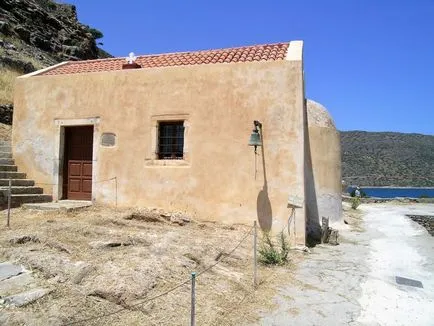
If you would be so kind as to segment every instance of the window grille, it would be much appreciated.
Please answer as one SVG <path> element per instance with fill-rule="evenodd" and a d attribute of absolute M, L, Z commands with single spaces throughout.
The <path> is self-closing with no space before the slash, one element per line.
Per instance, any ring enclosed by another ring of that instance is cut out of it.
<path fill-rule="evenodd" d="M 184 121 L 165 121 L 163 122 L 159 122 L 158 127 L 158 159 L 183 159 L 184 139 Z"/>

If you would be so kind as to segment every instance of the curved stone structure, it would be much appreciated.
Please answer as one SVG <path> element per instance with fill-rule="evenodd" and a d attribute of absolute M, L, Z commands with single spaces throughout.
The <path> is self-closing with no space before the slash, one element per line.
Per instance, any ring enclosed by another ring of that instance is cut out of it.
<path fill-rule="evenodd" d="M 321 233 L 321 217 L 328 217 L 331 223 L 340 222 L 342 218 L 341 183 L 341 159 L 340 136 L 329 113 L 324 106 L 314 101 L 307 99 L 305 109 L 307 129 L 305 128 L 305 192 L 306 204 L 306 220 L 307 236 L 312 240 L 319 241 Z"/>

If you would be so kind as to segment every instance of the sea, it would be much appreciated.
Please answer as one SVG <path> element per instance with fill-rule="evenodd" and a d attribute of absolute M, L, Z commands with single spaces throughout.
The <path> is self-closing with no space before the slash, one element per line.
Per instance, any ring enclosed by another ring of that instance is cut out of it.
<path fill-rule="evenodd" d="M 399 197 L 414 198 L 434 198 L 434 187 L 365 187 L 361 186 L 360 188 L 365 192 L 368 197 L 387 198 L 395 198 Z M 355 186 L 348 187 L 348 192 L 351 193 L 355 188 Z"/>

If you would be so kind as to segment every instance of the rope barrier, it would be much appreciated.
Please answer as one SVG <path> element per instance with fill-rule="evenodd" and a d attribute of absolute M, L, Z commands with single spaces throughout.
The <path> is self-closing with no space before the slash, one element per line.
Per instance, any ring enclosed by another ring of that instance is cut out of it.
<path fill-rule="evenodd" d="M 244 241 L 251 233 L 253 229 L 253 227 L 252 227 L 241 240 L 229 253 L 225 255 L 221 255 L 216 261 L 215 263 L 206 268 L 200 272 L 199 272 L 195 275 L 199 276 L 208 271 L 214 267 L 226 257 L 229 257 Z"/>
<path fill-rule="evenodd" d="M 142 305 L 159 298 L 168 294 L 178 289 L 191 281 L 190 278 L 186 280 L 159 294 L 149 298 L 143 299 L 143 301 L 139 302 L 129 306 L 128 309 L 136 307 Z M 226 255 L 222 255 L 217 259 L 215 263 L 209 266 L 196 274 L 198 276 L 203 274 L 210 270 L 223 260 L 225 257 L 229 257 L 247 238 L 251 233 L 254 227 L 252 227 L 232 250 Z M 117 314 L 123 311 L 128 310 L 124 307 L 112 312 L 95 316 L 84 319 L 63 324 L 65 326 L 74 325 L 106 317 Z"/>

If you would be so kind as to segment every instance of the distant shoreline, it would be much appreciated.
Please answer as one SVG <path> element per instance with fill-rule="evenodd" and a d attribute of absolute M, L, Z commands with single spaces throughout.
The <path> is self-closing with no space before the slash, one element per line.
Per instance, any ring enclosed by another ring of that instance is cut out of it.
<path fill-rule="evenodd" d="M 360 186 L 360 190 L 362 191 L 362 196 L 377 198 L 399 198 L 397 197 L 406 198 L 434 198 L 434 187 L 403 187 L 381 186 L 375 186 L 371 187 L 365 186 Z M 354 192 L 356 188 L 353 186 L 347 188 L 347 191 L 350 193 Z"/>
<path fill-rule="evenodd" d="M 359 186 L 361 189 L 365 188 L 384 189 L 427 189 L 434 190 L 434 187 L 421 187 L 403 186 L 365 186 L 359 185 Z M 347 187 L 350 188 L 356 188 L 357 186 L 358 185 L 351 185 Z"/>

